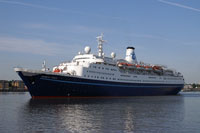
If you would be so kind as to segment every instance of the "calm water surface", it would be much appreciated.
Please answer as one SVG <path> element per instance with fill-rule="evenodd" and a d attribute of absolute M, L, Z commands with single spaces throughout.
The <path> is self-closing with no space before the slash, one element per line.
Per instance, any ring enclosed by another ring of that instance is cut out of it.
<path fill-rule="evenodd" d="M 173 132 L 200 133 L 200 92 L 190 93 L 182 93 L 176 96 L 166 96 L 144 97 L 115 98 L 98 98 L 64 99 L 44 99 L 36 100 L 32 99 L 28 93 L 4 93 L 0 92 L 0 133 L 19 132 L 68 132 L 94 133 L 99 132 L 112 133 L 131 132 L 148 132 L 169 133 Z"/>

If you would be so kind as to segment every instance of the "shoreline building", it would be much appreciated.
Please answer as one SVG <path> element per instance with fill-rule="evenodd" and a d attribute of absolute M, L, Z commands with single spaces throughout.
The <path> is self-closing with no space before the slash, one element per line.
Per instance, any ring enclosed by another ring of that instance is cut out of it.
<path fill-rule="evenodd" d="M 9 81 L 4 80 L 0 80 L 0 90 L 9 90 Z"/>

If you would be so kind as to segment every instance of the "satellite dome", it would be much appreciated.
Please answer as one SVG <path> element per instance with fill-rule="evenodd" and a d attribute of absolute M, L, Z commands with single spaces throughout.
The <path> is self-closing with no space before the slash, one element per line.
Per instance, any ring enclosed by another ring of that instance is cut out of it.
<path fill-rule="evenodd" d="M 86 46 L 84 50 L 86 54 L 89 54 L 91 50 L 92 49 L 88 46 Z"/>
<path fill-rule="evenodd" d="M 111 55 L 112 58 L 115 58 L 116 57 L 116 53 L 112 52 Z"/>

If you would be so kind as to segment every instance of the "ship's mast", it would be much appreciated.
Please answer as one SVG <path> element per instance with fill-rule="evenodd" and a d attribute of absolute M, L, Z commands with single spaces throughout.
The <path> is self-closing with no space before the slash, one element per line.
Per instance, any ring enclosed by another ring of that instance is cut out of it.
<path fill-rule="evenodd" d="M 42 66 L 42 71 L 46 71 L 46 61 L 44 59 Z"/>
<path fill-rule="evenodd" d="M 97 37 L 95 38 L 97 38 L 98 46 L 98 53 L 99 57 L 103 57 L 104 56 L 103 49 L 103 42 L 104 44 L 105 40 L 103 40 L 103 33 L 101 33 L 101 35 Z"/>

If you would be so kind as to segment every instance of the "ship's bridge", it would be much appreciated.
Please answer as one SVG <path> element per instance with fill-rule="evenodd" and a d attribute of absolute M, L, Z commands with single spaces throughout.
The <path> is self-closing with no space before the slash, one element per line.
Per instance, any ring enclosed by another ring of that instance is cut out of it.
<path fill-rule="evenodd" d="M 101 58 L 100 58 L 97 56 L 93 54 L 81 54 L 76 56 L 75 56 L 72 61 L 73 62 L 81 62 L 94 63 L 99 62 L 103 62 L 105 61 Z"/>

